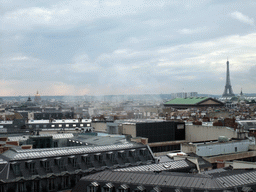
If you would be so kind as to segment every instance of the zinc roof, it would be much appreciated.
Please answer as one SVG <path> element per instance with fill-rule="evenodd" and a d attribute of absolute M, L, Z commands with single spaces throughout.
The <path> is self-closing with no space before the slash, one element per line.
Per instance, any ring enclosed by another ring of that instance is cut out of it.
<path fill-rule="evenodd" d="M 126 172 L 139 171 L 156 171 L 173 170 L 185 168 L 194 167 L 189 161 L 185 160 L 180 160 L 176 161 L 171 161 L 163 163 L 154 164 L 131 167 L 116 169 L 113 171 L 122 171 Z"/>
<path fill-rule="evenodd" d="M 80 181 L 86 180 L 87 181 L 93 181 L 97 180 L 99 182 L 106 182 L 110 181 L 113 183 L 125 183 L 129 182 L 129 184 L 134 185 L 154 186 L 165 187 L 174 188 L 172 187 L 179 188 L 186 188 L 201 189 L 214 190 L 229 189 L 234 187 L 243 186 L 249 184 L 256 184 L 256 170 L 244 170 L 237 172 L 232 170 L 226 171 L 226 175 L 218 174 L 213 175 L 201 174 L 191 174 L 185 173 L 165 172 L 158 173 L 146 172 L 125 172 L 105 171 L 87 176 L 83 177 Z M 129 178 L 129 181 L 126 179 Z"/>
<path fill-rule="evenodd" d="M 176 98 L 165 103 L 165 104 L 169 104 L 184 105 L 193 105 L 203 101 L 209 98 L 210 97 L 193 97 L 189 98 Z"/>
<path fill-rule="evenodd" d="M 135 148 L 144 146 L 136 143 L 126 143 L 124 144 L 112 145 L 100 146 L 96 146 L 92 147 L 86 146 L 65 147 L 54 148 L 54 151 L 52 148 L 36 149 L 28 149 L 24 150 L 20 149 L 15 149 L 13 148 L 1 154 L 0 157 L 7 158 L 11 160 L 17 160 L 34 159 L 51 157 L 55 157 L 71 155 L 80 154 L 92 153 L 105 151 L 120 150 L 127 149 L 135 147 Z"/>

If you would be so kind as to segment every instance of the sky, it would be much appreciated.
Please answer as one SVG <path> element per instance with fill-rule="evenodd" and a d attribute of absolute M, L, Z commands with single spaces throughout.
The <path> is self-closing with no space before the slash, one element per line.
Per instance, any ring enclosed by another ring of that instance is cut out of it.
<path fill-rule="evenodd" d="M 246 0 L 240 1 L 230 0 L 141 0 L 6 0 L 1 0 L 0 13 L 0 96 L 18 96 L 35 95 L 38 90 L 40 95 L 106 95 L 139 94 L 167 94 L 179 92 L 197 92 L 201 94 L 223 94 L 226 78 L 226 62 L 228 57 L 230 64 L 231 85 L 235 94 L 239 94 L 242 87 L 243 93 L 255 93 L 256 83 L 256 22 L 256 1 Z"/>

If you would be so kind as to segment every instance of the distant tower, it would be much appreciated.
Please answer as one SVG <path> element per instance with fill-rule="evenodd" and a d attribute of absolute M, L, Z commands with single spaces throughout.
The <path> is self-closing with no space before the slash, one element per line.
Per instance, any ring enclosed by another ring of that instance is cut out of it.
<path fill-rule="evenodd" d="M 244 100 L 245 98 L 245 97 L 242 91 L 242 89 L 241 87 L 240 98 L 239 96 L 240 100 Z"/>
<path fill-rule="evenodd" d="M 41 98 L 39 92 L 38 94 L 38 90 L 37 93 L 36 93 L 34 101 L 37 103 L 41 102 Z"/>
<path fill-rule="evenodd" d="M 227 59 L 227 68 L 226 79 L 226 83 L 224 92 L 222 96 L 223 97 L 232 97 L 236 95 L 233 93 L 233 92 L 230 80 L 229 66 L 229 62 Z"/>

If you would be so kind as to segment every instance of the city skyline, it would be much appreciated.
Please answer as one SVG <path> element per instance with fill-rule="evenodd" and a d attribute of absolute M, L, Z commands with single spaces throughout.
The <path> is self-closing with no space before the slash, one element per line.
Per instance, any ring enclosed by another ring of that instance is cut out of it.
<path fill-rule="evenodd" d="M 112 95 L 135 94 L 164 94 L 195 91 L 199 93 L 221 95 L 225 86 L 227 57 L 229 58 L 230 76 L 234 93 L 239 94 L 242 88 L 244 93 L 255 93 L 256 73 L 256 51 L 255 14 L 256 3 L 249 1 L 191 1 L 134 1 L 109 0 L 89 1 L 48 1 L 24 2 L 17 0 L 8 1 L 4 0 L 1 7 L 0 23 L 1 27 L 1 52 L 0 57 L 1 65 L 1 85 L 0 96 L 19 96 L 34 95 L 38 89 L 40 95 Z"/>

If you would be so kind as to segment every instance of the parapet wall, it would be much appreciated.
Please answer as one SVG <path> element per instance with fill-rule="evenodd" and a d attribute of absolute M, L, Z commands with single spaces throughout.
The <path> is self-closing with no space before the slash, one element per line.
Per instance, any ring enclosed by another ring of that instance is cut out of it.
<path fill-rule="evenodd" d="M 211 126 L 193 125 L 186 125 L 186 141 L 189 142 L 207 141 L 214 140 L 218 140 L 218 137 L 221 136 L 225 136 L 229 138 L 237 138 L 237 133 L 234 129 L 226 127 L 218 126 Z"/>

